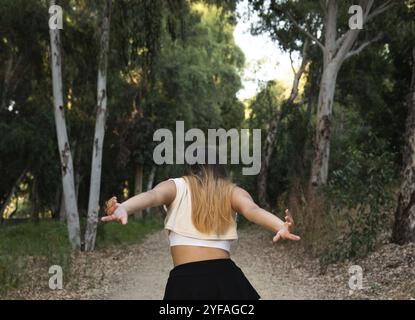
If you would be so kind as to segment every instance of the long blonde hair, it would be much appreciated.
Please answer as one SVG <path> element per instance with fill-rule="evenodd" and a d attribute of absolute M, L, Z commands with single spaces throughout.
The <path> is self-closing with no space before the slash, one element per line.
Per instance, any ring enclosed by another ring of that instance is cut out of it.
<path fill-rule="evenodd" d="M 190 188 L 192 208 L 192 221 L 196 229 L 200 232 L 209 234 L 212 233 L 221 234 L 227 231 L 234 221 L 235 215 L 231 205 L 231 195 L 234 185 L 227 178 L 225 168 L 221 165 L 192 165 L 187 168 L 184 178 L 187 182 Z"/>

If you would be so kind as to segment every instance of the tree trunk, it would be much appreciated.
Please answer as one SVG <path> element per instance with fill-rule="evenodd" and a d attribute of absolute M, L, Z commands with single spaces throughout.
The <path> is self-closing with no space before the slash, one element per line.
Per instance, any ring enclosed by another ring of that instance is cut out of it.
<path fill-rule="evenodd" d="M 38 223 L 39 221 L 39 215 L 38 198 L 37 185 L 37 181 L 36 176 L 33 180 L 32 184 L 30 200 L 31 200 L 31 221 L 35 223 Z"/>
<path fill-rule="evenodd" d="M 318 100 L 317 117 L 317 123 L 311 172 L 310 185 L 316 187 L 327 184 L 330 152 L 331 124 L 333 100 L 338 72 L 346 59 L 360 53 L 366 47 L 371 43 L 380 39 L 381 33 L 372 39 L 364 42 L 357 49 L 352 49 L 357 41 L 361 29 L 351 29 L 337 39 L 337 24 L 338 0 L 326 0 L 324 30 L 325 28 L 324 41 L 324 45 L 320 43 L 319 44 L 323 51 L 324 62 Z M 363 22 L 365 26 L 367 21 L 387 10 L 390 6 L 395 5 L 393 1 L 387 2 L 382 5 L 378 6 L 376 10 L 371 11 L 374 1 L 361 1 L 360 4 L 363 8 Z M 312 187 L 311 194 L 315 193 Z"/>
<path fill-rule="evenodd" d="M 80 231 L 79 218 L 75 192 L 74 179 L 73 163 L 67 134 L 64 111 L 62 81 L 61 58 L 60 40 L 59 29 L 50 29 L 51 53 L 51 63 L 53 86 L 54 108 L 55 123 L 56 127 L 58 143 L 62 174 L 62 178 L 63 192 L 65 196 L 65 208 L 67 215 L 69 240 L 74 249 L 80 248 L 81 243 L 80 238 Z M 51 0 L 49 5 L 55 5 L 55 1 Z"/>
<path fill-rule="evenodd" d="M 98 222 L 99 203 L 101 179 L 102 159 L 102 154 L 105 131 L 105 125 L 107 110 L 107 73 L 109 42 L 110 18 L 112 0 L 107 0 L 104 12 L 103 22 L 102 23 L 101 48 L 98 72 L 97 99 L 98 99 L 93 149 L 91 175 L 88 208 L 88 216 L 85 237 L 85 251 L 93 251 L 95 247 L 96 234 Z"/>
<path fill-rule="evenodd" d="M 399 244 L 402 244 L 415 241 L 415 46 L 413 49 L 413 56 L 412 79 L 410 88 L 410 92 L 408 104 L 408 113 L 406 127 L 405 138 L 406 146 L 405 144 L 404 163 L 403 178 L 398 199 L 398 205 L 395 214 L 395 219 L 392 236 L 392 241 Z"/>
<path fill-rule="evenodd" d="M 258 197 L 260 206 L 270 211 L 271 206 L 269 202 L 267 185 L 270 162 L 277 139 L 279 125 L 281 120 L 284 116 L 282 109 L 270 122 L 266 138 L 262 149 L 261 164 L 261 170 L 259 174 L 257 183 L 258 191 Z M 293 66 L 294 78 L 291 93 L 288 99 L 283 104 L 290 106 L 293 104 L 298 95 L 298 87 L 302 76 L 309 61 L 308 54 L 309 39 L 306 39 L 303 46 L 302 58 L 302 62 L 298 71 L 296 72 Z M 273 100 L 269 99 L 270 103 Z"/>
<path fill-rule="evenodd" d="M 276 117 L 271 120 L 269 128 L 262 150 L 261 165 L 261 170 L 258 177 L 257 188 L 258 186 L 258 198 L 260 206 L 267 210 L 270 210 L 271 206 L 269 202 L 267 183 L 270 163 L 276 141 L 277 139 L 278 129 L 281 117 L 281 113 L 279 112 Z"/>
<path fill-rule="evenodd" d="M 154 165 L 151 169 L 148 179 L 146 191 L 147 191 L 151 190 L 153 186 L 156 173 L 157 169 L 156 165 L 155 167 Z M 150 208 L 147 208 L 145 211 L 146 216 L 147 215 L 150 214 Z"/>
<path fill-rule="evenodd" d="M 17 188 L 22 181 L 25 176 L 27 172 L 28 168 L 25 168 L 15 182 L 7 196 L 5 200 L 2 204 L 0 210 L 0 223 L 3 223 L 4 213 L 8 206 L 12 198 L 15 193 Z"/>
<path fill-rule="evenodd" d="M 338 67 L 335 62 L 331 62 L 323 71 L 319 93 L 317 111 L 317 124 L 311 172 L 311 184 L 314 186 L 320 186 L 326 184 L 328 176 L 328 169 L 330 153 L 331 124 L 332 118 L 332 110 Z"/>
<path fill-rule="evenodd" d="M 153 187 L 155 177 L 157 169 L 156 165 L 155 167 L 154 165 L 151 169 L 148 179 L 147 187 L 146 190 L 148 191 L 152 189 Z"/>
<path fill-rule="evenodd" d="M 143 166 L 139 164 L 137 164 L 135 168 L 135 178 L 134 195 L 136 195 L 142 192 L 143 172 Z M 134 217 L 139 220 L 143 219 L 143 215 L 142 211 L 140 211 L 135 213 L 134 212 Z"/>

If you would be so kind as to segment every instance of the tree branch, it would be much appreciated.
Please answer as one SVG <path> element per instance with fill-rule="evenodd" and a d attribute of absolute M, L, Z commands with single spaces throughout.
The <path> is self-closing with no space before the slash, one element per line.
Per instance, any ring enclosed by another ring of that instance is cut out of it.
<path fill-rule="evenodd" d="M 370 40 L 366 41 L 363 43 L 357 48 L 348 52 L 345 57 L 344 60 L 345 60 L 351 57 L 352 56 L 359 54 L 362 51 L 370 44 L 379 40 L 383 37 L 383 33 L 379 33 L 377 36 Z"/>
<path fill-rule="evenodd" d="M 368 0 L 368 2 L 366 4 L 364 14 L 364 20 L 363 18 L 364 22 L 365 22 L 369 14 L 371 9 L 372 9 L 374 2 L 374 0 Z M 363 0 L 363 2 L 367 2 L 364 0 Z M 362 2 L 361 0 L 361 4 L 362 6 Z"/>
<path fill-rule="evenodd" d="M 291 15 L 290 13 L 287 13 L 288 16 L 291 21 L 297 28 L 298 29 L 313 41 L 317 43 L 322 50 L 325 51 L 325 46 L 313 35 L 308 31 L 299 25 Z"/>
<path fill-rule="evenodd" d="M 364 12 L 363 21 L 365 23 L 367 19 L 367 17 L 373 5 L 374 1 L 375 0 L 369 0 L 365 6 L 362 5 L 366 2 L 365 0 L 361 0 L 360 2 L 360 6 L 365 8 Z M 350 36 L 349 35 L 352 31 L 350 28 L 349 30 L 341 35 L 336 41 L 336 50 L 341 47 L 341 46 L 346 38 Z"/>
<path fill-rule="evenodd" d="M 294 65 L 294 62 L 292 58 L 292 53 L 290 50 L 289 56 L 291 67 L 292 70 L 295 75 L 296 72 Z"/>
<path fill-rule="evenodd" d="M 298 71 L 296 72 L 292 62 L 292 66 L 294 73 L 294 77 L 293 84 L 290 96 L 287 100 L 288 105 L 289 104 L 293 103 L 296 98 L 298 94 L 298 88 L 300 80 L 304 72 L 309 61 L 308 50 L 309 43 L 309 39 L 306 39 L 303 46 L 302 59 L 302 61 Z M 291 60 L 291 56 L 290 54 L 290 58 Z"/>
<path fill-rule="evenodd" d="M 324 0 L 320 0 L 319 3 L 321 8 L 323 12 L 323 15 L 326 16 L 327 12 L 326 6 L 324 2 L 326 1 Z"/>
<path fill-rule="evenodd" d="M 342 34 L 336 41 L 336 50 L 340 47 L 344 40 L 347 36 L 348 32 L 346 32 Z"/>
<path fill-rule="evenodd" d="M 397 4 L 398 3 L 394 0 L 388 0 L 381 5 L 376 8 L 369 14 L 368 14 L 365 22 L 367 22 L 369 21 L 378 15 L 382 13 L 387 10 L 393 6 Z"/>

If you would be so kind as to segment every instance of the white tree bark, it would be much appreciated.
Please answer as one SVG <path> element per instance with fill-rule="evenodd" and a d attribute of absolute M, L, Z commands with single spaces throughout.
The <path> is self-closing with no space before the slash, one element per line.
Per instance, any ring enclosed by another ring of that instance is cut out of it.
<path fill-rule="evenodd" d="M 64 111 L 62 80 L 60 40 L 59 29 L 50 29 L 51 53 L 51 63 L 53 87 L 54 107 L 54 112 L 60 158 L 61 162 L 62 178 L 63 191 L 65 199 L 65 208 L 67 215 L 67 224 L 70 243 L 74 249 L 79 248 L 81 244 L 80 237 L 80 231 L 79 218 L 75 192 L 74 179 L 73 163 L 68 139 Z M 49 5 L 54 5 L 55 1 L 51 0 Z"/>
<path fill-rule="evenodd" d="M 97 86 L 97 110 L 93 148 L 89 198 L 88 209 L 88 216 L 85 237 L 85 251 L 93 251 L 95 247 L 96 234 L 98 222 L 99 204 L 102 163 L 102 154 L 105 132 L 105 126 L 107 111 L 107 72 L 108 60 L 109 42 L 110 24 L 111 6 L 112 2 L 111 0 L 107 0 L 102 23 L 100 51 Z"/>
<path fill-rule="evenodd" d="M 333 102 L 335 91 L 335 83 L 337 76 L 337 66 L 333 63 L 327 67 L 324 68 L 320 85 L 317 112 L 317 124 L 315 142 L 312 166 L 311 183 L 316 186 L 321 185 L 326 183 L 328 176 L 328 168 L 330 152 L 331 120 Z"/>

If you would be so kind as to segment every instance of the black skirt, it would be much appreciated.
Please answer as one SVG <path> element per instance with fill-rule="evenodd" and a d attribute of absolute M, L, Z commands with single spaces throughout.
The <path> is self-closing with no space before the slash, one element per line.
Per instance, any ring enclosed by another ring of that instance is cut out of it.
<path fill-rule="evenodd" d="M 230 259 L 213 259 L 182 264 L 175 267 L 171 270 L 165 290 L 164 300 L 259 300 L 260 296 L 247 279 L 240 268 Z"/>

